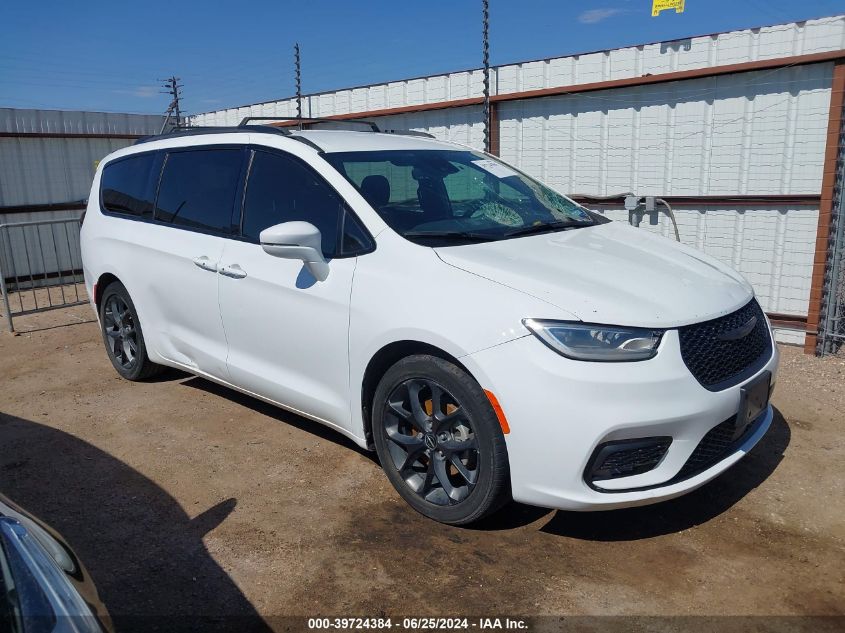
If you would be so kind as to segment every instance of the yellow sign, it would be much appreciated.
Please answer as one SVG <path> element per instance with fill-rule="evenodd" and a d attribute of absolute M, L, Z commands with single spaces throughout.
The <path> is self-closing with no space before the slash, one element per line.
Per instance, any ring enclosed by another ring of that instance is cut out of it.
<path fill-rule="evenodd" d="M 683 13 L 684 10 L 685 0 L 653 0 L 652 5 L 652 17 L 658 16 L 660 12 L 670 9 L 674 9 L 676 13 Z"/>

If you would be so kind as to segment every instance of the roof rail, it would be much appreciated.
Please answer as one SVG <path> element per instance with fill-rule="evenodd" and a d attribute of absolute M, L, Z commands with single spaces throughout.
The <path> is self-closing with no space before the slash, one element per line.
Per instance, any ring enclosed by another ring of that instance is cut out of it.
<path fill-rule="evenodd" d="M 297 122 L 300 130 L 302 130 L 304 124 L 313 123 L 332 123 L 337 124 L 352 123 L 356 123 L 368 126 L 371 132 L 377 133 L 381 131 L 375 123 L 371 121 L 363 119 L 343 119 L 311 117 L 290 117 L 268 116 L 249 116 L 242 119 L 238 127 L 250 127 L 250 121 L 274 121 Z M 277 126 L 268 126 L 272 128 Z M 285 129 L 276 127 L 276 129 Z"/>
<path fill-rule="evenodd" d="M 389 134 L 401 135 L 428 138 L 435 139 L 436 137 L 430 133 L 414 130 L 383 130 L 382 133 Z"/>
<path fill-rule="evenodd" d="M 302 130 L 302 123 L 356 123 L 368 126 L 368 132 L 431 138 L 436 138 L 429 133 L 413 130 L 380 130 L 374 122 L 361 119 L 300 118 L 290 117 L 261 117 L 246 117 L 236 126 L 177 126 L 165 133 L 146 136 L 140 138 L 135 141 L 136 145 L 158 140 L 186 136 L 213 134 L 235 133 L 248 131 L 253 132 L 292 136 L 291 126 L 282 127 L 269 125 L 250 124 L 251 121 L 300 121 L 299 129 Z M 298 136 L 296 140 L 304 140 Z"/>
<path fill-rule="evenodd" d="M 295 117 L 280 117 L 250 116 L 242 119 L 239 126 L 248 126 L 251 121 L 259 120 L 274 121 L 284 121 L 299 122 L 299 129 L 303 130 L 303 124 L 312 123 L 333 123 L 337 124 L 350 123 L 356 123 L 369 126 L 371 132 L 430 138 L 435 139 L 433 135 L 428 133 L 414 130 L 382 130 L 373 122 L 369 120 L 352 118 L 346 119 L 329 118 Z"/>
<path fill-rule="evenodd" d="M 291 132 L 284 128 L 262 125 L 256 125 L 254 126 L 216 126 L 176 127 L 165 133 L 146 136 L 140 138 L 135 141 L 134 145 L 150 142 L 161 139 L 166 139 L 178 137 L 211 134 L 242 133 L 246 131 L 290 136 Z"/>

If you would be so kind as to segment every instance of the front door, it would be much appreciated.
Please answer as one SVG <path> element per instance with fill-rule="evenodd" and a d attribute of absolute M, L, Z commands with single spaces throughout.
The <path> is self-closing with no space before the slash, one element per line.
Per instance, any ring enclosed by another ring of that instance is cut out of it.
<path fill-rule="evenodd" d="M 228 368 L 233 384 L 292 409 L 345 429 L 350 425 L 350 397 L 348 347 L 349 301 L 358 252 L 365 250 L 368 237 L 336 192 L 314 171 L 300 160 L 280 151 L 256 149 L 253 153 L 245 191 L 242 224 L 242 241 L 227 241 L 222 257 L 219 276 L 220 307 L 229 345 Z M 259 233 L 267 227 L 289 221 L 308 221 L 321 231 L 323 253 L 329 261 L 330 273 L 325 281 L 317 281 L 299 260 L 282 259 L 266 253 L 258 242 Z"/>

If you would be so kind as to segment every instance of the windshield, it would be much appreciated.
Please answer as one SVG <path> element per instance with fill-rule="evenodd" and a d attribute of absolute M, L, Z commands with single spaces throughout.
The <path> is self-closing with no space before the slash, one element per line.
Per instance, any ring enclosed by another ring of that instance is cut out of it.
<path fill-rule="evenodd" d="M 595 223 L 588 211 L 573 201 L 506 165 L 486 155 L 468 150 L 391 150 L 335 153 L 326 154 L 325 158 L 352 183 L 392 229 L 412 241 L 429 245 L 443 245 L 504 239 L 530 234 L 590 226 Z"/>

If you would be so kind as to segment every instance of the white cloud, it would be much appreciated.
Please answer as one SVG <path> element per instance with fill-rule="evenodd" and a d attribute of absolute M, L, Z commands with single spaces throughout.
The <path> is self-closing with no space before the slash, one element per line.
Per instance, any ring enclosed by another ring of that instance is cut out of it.
<path fill-rule="evenodd" d="M 150 98 L 159 95 L 159 88 L 156 86 L 140 86 L 133 90 L 132 92 L 133 95 L 138 97 L 145 98 Z"/>
<path fill-rule="evenodd" d="M 114 90 L 113 93 L 128 95 L 141 98 L 150 98 L 159 96 L 160 92 L 159 93 L 160 88 L 157 86 L 140 86 L 129 90 Z"/>
<path fill-rule="evenodd" d="M 612 17 L 624 11 L 623 9 L 615 8 L 601 8 L 584 11 L 577 18 L 580 23 L 587 24 L 595 24 Z"/>

